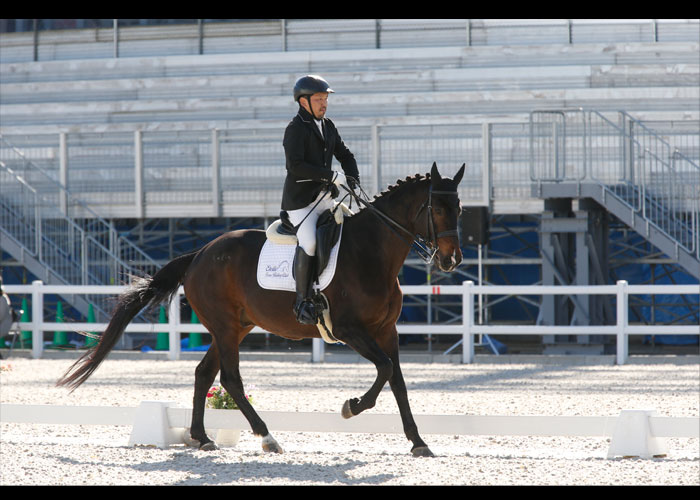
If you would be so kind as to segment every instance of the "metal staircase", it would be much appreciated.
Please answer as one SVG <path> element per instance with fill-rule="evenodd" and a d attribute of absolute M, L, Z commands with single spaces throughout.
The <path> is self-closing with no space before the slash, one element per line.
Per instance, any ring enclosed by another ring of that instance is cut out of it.
<path fill-rule="evenodd" d="M 700 279 L 700 169 L 697 158 L 691 159 L 688 154 L 698 155 L 698 137 L 687 147 L 688 153 L 669 143 L 674 138 L 663 138 L 640 122 L 624 112 L 610 113 L 576 109 L 536 111 L 530 114 L 530 163 L 534 194 L 544 199 L 592 199 L 677 263 L 693 277 Z"/>
<path fill-rule="evenodd" d="M 21 151 L 11 145 L 0 135 L 0 247 L 40 279 L 49 284 L 96 285 L 111 285 L 128 283 L 131 275 L 152 275 L 158 268 L 157 263 L 130 241 L 119 235 L 113 225 L 101 218 L 69 193 L 62 184 L 53 179 L 39 167 L 24 157 Z M 89 304 L 94 304 L 96 314 L 110 311 L 104 295 L 84 296 L 69 295 L 63 298 L 83 314 L 87 315 Z M 41 192 L 28 182 L 27 177 L 37 184 L 51 185 L 52 189 Z M 80 217 L 70 217 L 71 212 L 79 213 Z"/>

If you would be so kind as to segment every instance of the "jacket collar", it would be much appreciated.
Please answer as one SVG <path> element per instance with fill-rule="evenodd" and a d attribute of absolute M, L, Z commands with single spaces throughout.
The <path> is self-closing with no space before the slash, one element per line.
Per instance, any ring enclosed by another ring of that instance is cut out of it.
<path fill-rule="evenodd" d="M 325 141 L 325 139 L 322 135 L 315 122 L 315 120 L 311 114 L 307 111 L 300 105 L 298 111 L 298 115 L 302 121 L 308 124 L 313 130 L 317 136 L 320 140 Z M 325 117 L 320 120 L 323 125 L 324 123 Z M 324 130 L 327 128 L 324 125 Z"/>

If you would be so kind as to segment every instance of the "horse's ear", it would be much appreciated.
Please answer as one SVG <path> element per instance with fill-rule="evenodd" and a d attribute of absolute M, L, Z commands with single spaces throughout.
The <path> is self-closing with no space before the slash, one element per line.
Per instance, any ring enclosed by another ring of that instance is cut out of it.
<path fill-rule="evenodd" d="M 436 162 L 434 162 L 431 168 L 431 174 L 430 172 L 431 178 L 431 184 L 435 185 L 435 183 L 441 180 L 441 176 L 440 175 L 437 168 Z"/>
<path fill-rule="evenodd" d="M 460 169 L 455 176 L 453 180 L 456 186 L 457 185 L 458 185 L 462 179 L 464 172 L 465 168 L 465 164 L 463 164 Z"/>

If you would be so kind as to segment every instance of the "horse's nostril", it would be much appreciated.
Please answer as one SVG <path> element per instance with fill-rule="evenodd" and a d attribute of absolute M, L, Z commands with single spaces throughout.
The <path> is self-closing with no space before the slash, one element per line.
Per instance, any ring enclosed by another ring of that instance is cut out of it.
<path fill-rule="evenodd" d="M 458 266 L 462 259 L 460 254 L 455 251 L 452 254 L 442 257 L 440 261 L 441 266 L 443 270 L 451 271 Z"/>
<path fill-rule="evenodd" d="M 441 267 L 445 270 L 452 270 L 456 264 L 456 260 L 453 254 L 448 256 L 446 256 L 441 259 Z"/>

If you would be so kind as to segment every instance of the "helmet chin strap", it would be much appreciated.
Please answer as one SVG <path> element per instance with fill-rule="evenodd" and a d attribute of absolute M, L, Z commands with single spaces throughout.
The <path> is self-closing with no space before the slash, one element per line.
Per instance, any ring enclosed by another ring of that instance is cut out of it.
<path fill-rule="evenodd" d="M 313 110 L 313 108 L 310 99 L 311 96 L 306 95 L 301 97 L 307 100 L 306 101 L 308 104 L 309 108 L 309 112 L 315 120 L 320 120 L 320 118 L 317 118 Z"/>

